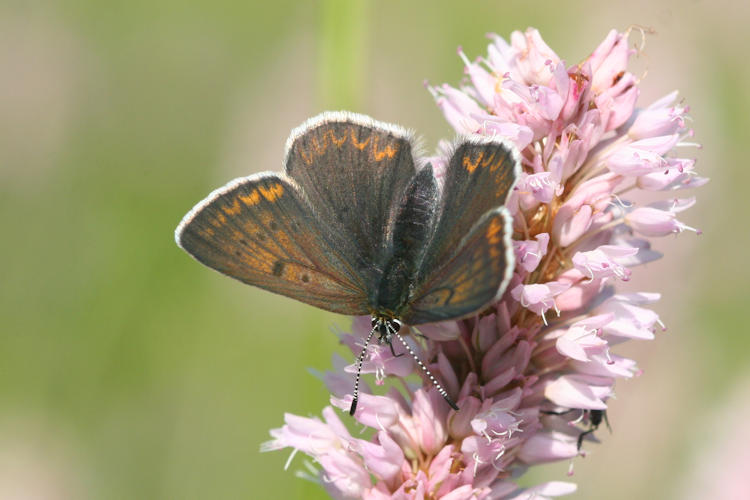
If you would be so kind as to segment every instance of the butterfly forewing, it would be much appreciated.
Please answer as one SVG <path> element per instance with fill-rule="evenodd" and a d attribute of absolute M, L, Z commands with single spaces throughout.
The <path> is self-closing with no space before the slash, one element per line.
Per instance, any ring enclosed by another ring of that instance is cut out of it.
<path fill-rule="evenodd" d="M 437 270 L 429 275 L 428 279 L 413 289 L 407 311 L 401 316 L 405 323 L 415 325 L 461 318 L 476 312 L 497 298 L 498 290 L 503 288 L 508 282 L 512 272 L 511 217 L 505 207 L 499 207 L 487 213 L 461 241 L 458 247 L 458 251 Z"/>
<path fill-rule="evenodd" d="M 323 226 L 315 217 L 307 202 L 293 181 L 277 174 L 265 173 L 234 181 L 213 193 L 186 215 L 176 232 L 177 243 L 200 262 L 235 279 L 296 299 L 329 311 L 352 315 L 367 314 L 365 286 L 347 255 L 353 253 L 350 245 L 333 226 Z"/>
<path fill-rule="evenodd" d="M 297 182 L 314 208 L 319 219 L 324 224 L 334 221 L 338 222 L 347 238 L 353 242 L 359 262 L 359 271 L 369 286 L 376 287 L 386 256 L 386 246 L 399 199 L 415 173 L 410 134 L 396 126 L 377 122 L 366 117 L 349 113 L 325 113 L 300 127 L 291 135 L 286 158 L 286 173 Z"/>
<path fill-rule="evenodd" d="M 442 262 L 447 261 L 459 248 L 458 244 L 469 232 L 479 219 L 490 210 L 503 205 L 519 174 L 520 168 L 513 149 L 500 139 L 492 138 L 472 138 L 459 143 L 452 154 L 446 171 L 438 218 L 434 233 L 426 252 L 417 281 L 429 280 L 429 274 L 440 268 Z"/>

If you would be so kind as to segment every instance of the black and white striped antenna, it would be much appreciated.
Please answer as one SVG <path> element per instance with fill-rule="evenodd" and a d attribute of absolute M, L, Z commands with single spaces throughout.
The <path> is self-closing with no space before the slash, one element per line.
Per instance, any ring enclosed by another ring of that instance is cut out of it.
<path fill-rule="evenodd" d="M 375 331 L 376 331 L 379 325 L 375 324 L 370 332 L 367 337 L 363 348 L 358 358 L 357 370 L 356 375 L 352 402 L 349 413 L 352 417 L 356 410 L 357 405 L 358 401 L 358 387 L 360 379 L 363 360 L 367 350 L 367 348 Z"/>
<path fill-rule="evenodd" d="M 361 369 L 366 351 L 374 333 L 383 326 L 386 328 L 381 333 L 380 342 L 386 341 L 393 352 L 392 337 L 395 335 L 445 400 L 454 410 L 459 411 L 458 407 L 450 397 L 447 392 L 413 350 L 398 332 L 400 326 L 400 322 L 377 320 L 373 319 L 373 327 L 367 337 L 363 348 L 358 358 L 354 390 L 352 402 L 349 413 L 353 416 L 355 413 L 358 401 L 359 383 L 361 375 Z"/>
<path fill-rule="evenodd" d="M 457 411 L 459 410 L 458 406 L 453 401 L 450 397 L 447 392 L 432 374 L 425 364 L 421 361 L 417 355 L 399 333 L 395 331 L 395 335 L 427 376 L 431 381 L 441 395 L 452 408 Z"/>

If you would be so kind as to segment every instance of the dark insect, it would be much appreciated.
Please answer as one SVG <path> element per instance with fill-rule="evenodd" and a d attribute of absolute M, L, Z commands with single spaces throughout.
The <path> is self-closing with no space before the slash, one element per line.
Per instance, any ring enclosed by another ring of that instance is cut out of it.
<path fill-rule="evenodd" d="M 401 342 L 452 408 L 458 408 L 399 333 L 402 327 L 463 318 L 477 313 L 501 295 L 510 279 L 514 265 L 511 215 L 503 205 L 520 172 L 519 153 L 500 138 L 473 137 L 457 140 L 439 184 L 429 163 L 419 169 L 413 155 L 413 136 L 398 126 L 382 123 L 360 115 L 344 113 L 323 113 L 293 131 L 287 143 L 284 173 L 265 172 L 235 180 L 212 193 L 185 216 L 175 232 L 177 244 L 202 263 L 232 278 L 336 313 L 372 316 L 372 328 L 358 361 L 358 370 L 350 413 L 356 410 L 360 372 L 367 346 L 376 331 L 379 343 L 391 345 L 394 337 Z"/>
<path fill-rule="evenodd" d="M 606 411 L 597 409 L 591 410 L 582 410 L 570 409 L 572 410 L 558 411 L 542 411 L 541 414 L 552 415 L 556 415 L 560 416 L 568 414 L 575 411 L 580 411 L 582 412 L 580 416 L 576 421 L 583 421 L 588 427 L 587 429 L 580 432 L 577 441 L 577 449 L 580 453 L 585 436 L 592 434 L 597 431 L 603 420 L 611 433 L 611 427 L 609 423 Z"/>

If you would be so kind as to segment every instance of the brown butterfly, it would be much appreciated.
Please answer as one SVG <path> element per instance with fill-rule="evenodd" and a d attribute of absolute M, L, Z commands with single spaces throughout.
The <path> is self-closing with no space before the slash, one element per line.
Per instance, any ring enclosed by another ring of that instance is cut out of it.
<path fill-rule="evenodd" d="M 327 112 L 309 120 L 293 131 L 287 143 L 284 173 L 265 172 L 234 180 L 211 193 L 185 216 L 175 231 L 177 244 L 202 263 L 232 278 L 336 313 L 372 316 L 372 328 L 358 361 L 358 370 L 350 414 L 356 410 L 360 370 L 366 349 L 374 333 L 392 348 L 393 336 L 399 339 L 455 410 L 456 405 L 399 334 L 401 324 L 416 325 L 466 317 L 478 312 L 503 294 L 514 268 L 511 215 L 503 205 L 519 174 L 519 153 L 503 139 L 475 136 L 456 140 L 441 183 L 437 181 L 430 163 L 419 169 L 413 155 L 414 136 L 397 125 L 378 122 L 368 117 L 346 112 Z"/>

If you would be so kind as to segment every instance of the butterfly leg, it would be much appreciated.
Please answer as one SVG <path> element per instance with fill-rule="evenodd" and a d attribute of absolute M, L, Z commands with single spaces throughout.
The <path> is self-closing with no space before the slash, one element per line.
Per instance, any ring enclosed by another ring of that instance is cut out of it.
<path fill-rule="evenodd" d="M 607 428 L 611 434 L 612 430 L 612 429 L 610 425 L 606 411 L 604 412 L 603 413 L 603 418 L 607 427 Z"/>
<path fill-rule="evenodd" d="M 405 353 L 396 354 L 393 345 L 393 343 L 389 341 L 388 344 L 392 353 L 393 357 L 397 358 L 403 356 Z"/>
<path fill-rule="evenodd" d="M 586 436 L 593 433 L 593 432 L 597 429 L 593 427 L 589 429 L 580 433 L 577 440 L 577 451 L 580 452 L 585 436 Z"/>

